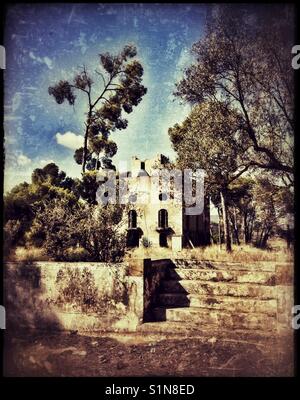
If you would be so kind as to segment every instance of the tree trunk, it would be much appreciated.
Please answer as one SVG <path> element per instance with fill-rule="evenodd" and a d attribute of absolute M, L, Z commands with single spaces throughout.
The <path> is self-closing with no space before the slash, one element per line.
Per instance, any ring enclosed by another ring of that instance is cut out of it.
<path fill-rule="evenodd" d="M 205 220 L 205 236 L 206 236 L 205 240 L 205 244 L 210 245 L 213 243 L 212 230 L 211 226 L 210 213 L 210 205 L 211 201 L 210 200 L 210 196 L 206 197 L 208 198 L 205 197 L 204 202 L 207 201 L 204 205 L 205 208 L 203 212 L 204 214 L 203 213 Z"/>
<path fill-rule="evenodd" d="M 222 245 L 221 240 L 221 220 L 220 211 L 218 207 L 218 230 L 219 246 L 220 251 L 221 249 L 221 243 Z"/>
<path fill-rule="evenodd" d="M 269 238 L 270 234 L 272 228 L 270 227 L 269 226 L 266 230 L 262 239 L 261 246 L 262 248 L 266 248 L 267 246 L 267 242 Z"/>
<path fill-rule="evenodd" d="M 263 226 L 260 233 L 258 241 L 258 247 L 261 248 L 262 248 L 263 238 L 265 236 L 265 232 L 266 232 L 265 226 Z"/>
<path fill-rule="evenodd" d="M 230 215 L 232 227 L 234 236 L 233 237 L 237 245 L 240 245 L 239 235 L 239 231 L 237 223 L 236 210 L 234 206 L 233 208 L 233 212 L 231 216 Z"/>
<path fill-rule="evenodd" d="M 96 162 L 95 161 L 95 166 L 94 170 L 97 171 L 99 170 L 98 166 L 99 162 L 100 153 L 97 153 Z"/>
<path fill-rule="evenodd" d="M 246 245 L 249 241 L 249 238 L 247 222 L 247 212 L 244 212 L 243 215 L 243 230 L 244 238 L 244 242 Z"/>
<path fill-rule="evenodd" d="M 261 228 L 257 228 L 256 231 L 256 237 L 254 242 L 257 247 L 259 244 L 260 229 Z"/>
<path fill-rule="evenodd" d="M 287 249 L 289 250 L 291 246 L 291 234 L 289 225 L 287 225 L 287 232 L 286 236 L 287 244 Z"/>
<path fill-rule="evenodd" d="M 213 235 L 212 228 L 210 225 L 210 239 L 212 244 L 215 244 L 215 241 Z"/>
<path fill-rule="evenodd" d="M 86 164 L 87 156 L 87 149 L 88 133 L 88 127 L 87 125 L 85 134 L 84 139 L 83 153 L 82 168 L 82 173 L 85 173 Z"/>
<path fill-rule="evenodd" d="M 87 157 L 87 151 L 88 137 L 88 133 L 90 124 L 90 120 L 92 115 L 92 110 L 90 109 L 87 117 L 87 121 L 85 133 L 84 138 L 83 152 L 82 169 L 82 173 L 86 173 L 85 172 Z"/>
<path fill-rule="evenodd" d="M 226 250 L 227 252 L 231 252 L 232 250 L 230 233 L 228 217 L 228 208 L 226 200 L 226 196 L 223 190 L 220 193 L 221 199 L 221 203 L 223 216 L 224 234 L 225 242 L 226 246 Z"/>
<path fill-rule="evenodd" d="M 239 230 L 237 222 L 237 218 L 236 211 L 235 207 L 233 208 L 234 222 L 234 226 L 236 239 L 237 245 L 240 245 L 239 232 Z"/>
<path fill-rule="evenodd" d="M 253 235 L 254 221 L 255 215 L 251 214 L 251 216 L 249 224 L 248 240 L 248 242 L 252 242 Z"/>

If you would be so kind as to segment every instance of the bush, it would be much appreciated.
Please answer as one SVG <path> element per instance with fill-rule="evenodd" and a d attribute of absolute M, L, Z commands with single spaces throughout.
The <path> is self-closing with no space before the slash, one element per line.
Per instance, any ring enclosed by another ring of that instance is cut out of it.
<path fill-rule="evenodd" d="M 104 207 L 98 207 L 94 205 L 82 204 L 71 206 L 64 200 L 54 200 L 37 212 L 33 226 L 29 236 L 30 240 L 36 241 L 39 234 L 46 239 L 43 242 L 43 247 L 48 256 L 56 260 L 75 261 L 93 261 L 116 262 L 122 261 L 125 251 L 126 242 L 125 238 L 125 234 L 120 232 L 120 223 L 122 219 L 122 207 L 109 205 Z"/>
<path fill-rule="evenodd" d="M 29 230 L 29 231 L 25 233 L 25 240 L 27 245 L 33 246 L 38 248 L 42 247 L 46 239 L 46 232 L 45 227 L 38 218 L 35 218 L 32 223 L 32 225 Z"/>
<path fill-rule="evenodd" d="M 21 221 L 19 220 L 8 220 L 5 225 L 4 228 L 4 244 L 3 248 L 4 254 L 5 256 L 9 256 L 11 252 L 15 247 L 17 243 L 20 236 L 21 230 Z"/>
<path fill-rule="evenodd" d="M 119 205 L 109 205 L 100 207 L 88 205 L 83 208 L 79 212 L 82 222 L 81 227 L 77 234 L 78 236 L 79 243 L 89 254 L 90 261 L 117 262 L 122 261 L 125 253 L 126 245 L 126 234 L 121 231 L 121 223 L 123 212 L 123 207 Z"/>
<path fill-rule="evenodd" d="M 152 244 L 150 240 L 146 237 L 142 237 L 142 243 L 143 247 L 148 248 L 152 246 Z"/>
<path fill-rule="evenodd" d="M 67 253 L 67 249 L 77 244 L 74 233 L 75 226 L 79 229 L 74 218 L 74 207 L 71 207 L 66 200 L 60 200 L 56 199 L 44 204 L 44 206 L 37 211 L 33 225 L 28 238 L 37 242 L 37 237 L 41 234 L 41 241 L 43 237 L 43 248 L 48 256 L 56 260 L 66 260 Z"/>

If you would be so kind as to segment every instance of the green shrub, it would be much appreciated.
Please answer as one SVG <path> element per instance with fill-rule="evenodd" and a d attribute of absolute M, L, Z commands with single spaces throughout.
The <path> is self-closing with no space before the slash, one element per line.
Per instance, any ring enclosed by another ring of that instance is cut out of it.
<path fill-rule="evenodd" d="M 146 237 L 142 237 L 142 243 L 143 247 L 148 248 L 152 246 L 152 244 L 150 240 Z"/>
<path fill-rule="evenodd" d="M 3 249 L 5 257 L 6 256 L 8 256 L 15 247 L 17 243 L 20 236 L 21 230 L 21 221 L 19 220 L 8 220 L 5 225 L 4 228 L 4 244 Z"/>
<path fill-rule="evenodd" d="M 43 242 L 43 248 L 48 256 L 56 260 L 75 261 L 93 261 L 116 262 L 122 261 L 125 253 L 126 241 L 125 233 L 121 232 L 120 225 L 123 209 L 121 206 L 114 206 L 112 205 L 100 207 L 93 205 L 79 203 L 75 206 L 71 206 L 64 200 L 58 200 L 56 199 L 46 204 L 46 206 L 37 212 L 30 236 L 31 241 L 36 237 L 39 231 L 43 232 L 45 239 Z"/>

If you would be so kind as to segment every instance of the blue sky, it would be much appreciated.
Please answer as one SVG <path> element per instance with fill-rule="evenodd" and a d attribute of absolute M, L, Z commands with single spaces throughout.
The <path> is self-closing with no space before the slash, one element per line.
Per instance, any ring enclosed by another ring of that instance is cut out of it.
<path fill-rule="evenodd" d="M 92 72 L 99 66 L 98 54 L 107 51 L 114 53 L 120 51 L 125 44 L 131 43 L 137 45 L 138 57 L 144 68 L 144 84 L 149 90 L 141 102 L 128 117 L 129 124 L 127 129 L 113 134 L 112 138 L 118 143 L 118 152 L 114 159 L 116 164 L 121 160 L 128 161 L 133 154 L 146 159 L 160 152 L 174 158 L 167 132 L 169 127 L 183 120 L 190 108 L 180 104 L 172 95 L 175 85 L 182 75 L 182 70 L 193 62 L 190 52 L 191 45 L 201 37 L 207 6 L 192 4 L 52 4 L 19 4 L 10 8 L 6 17 L 5 42 L 7 57 L 7 65 L 5 73 L 5 145 L 6 156 L 5 177 L 5 190 L 9 189 L 19 182 L 29 181 L 32 170 L 53 161 L 70 176 L 80 176 L 80 166 L 76 165 L 73 159 L 74 149 L 80 146 L 84 120 L 84 107 L 83 98 L 79 97 L 74 107 L 67 104 L 57 105 L 52 97 L 48 96 L 48 87 L 61 79 L 71 79 L 78 66 L 85 64 L 88 70 Z"/>

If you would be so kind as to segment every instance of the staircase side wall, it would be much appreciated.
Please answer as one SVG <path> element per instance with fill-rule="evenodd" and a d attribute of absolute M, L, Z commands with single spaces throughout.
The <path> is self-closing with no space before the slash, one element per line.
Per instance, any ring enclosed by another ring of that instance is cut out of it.
<path fill-rule="evenodd" d="M 137 327 L 143 320 L 143 274 L 135 264 L 131 265 L 125 263 L 115 264 L 111 263 L 25 262 L 21 263 L 8 263 L 4 265 L 5 284 L 5 305 L 7 321 L 7 329 L 13 331 L 33 329 L 50 331 L 55 330 L 96 331 L 135 331 Z"/>
<path fill-rule="evenodd" d="M 153 306 L 156 302 L 157 297 L 161 281 L 165 278 L 167 271 L 169 260 L 162 260 L 152 261 L 149 259 L 144 265 L 144 319 L 143 317 L 144 322 L 151 321 L 153 320 L 152 310 Z"/>

